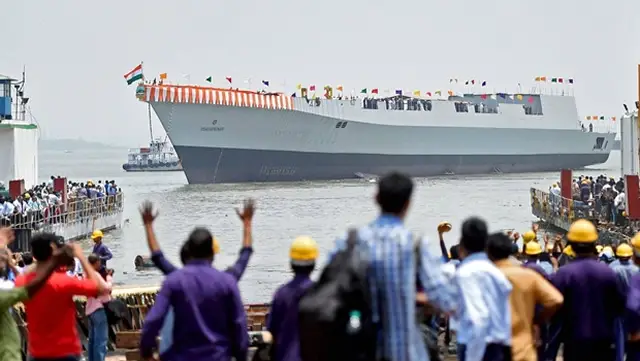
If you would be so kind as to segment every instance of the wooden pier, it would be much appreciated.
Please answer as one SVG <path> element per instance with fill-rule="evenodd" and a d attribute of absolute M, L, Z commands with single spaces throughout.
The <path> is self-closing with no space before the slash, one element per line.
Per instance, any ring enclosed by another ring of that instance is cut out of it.
<path fill-rule="evenodd" d="M 127 307 L 128 317 L 117 325 L 110 326 L 109 335 L 109 351 L 120 350 L 120 359 L 133 360 L 139 360 L 138 346 L 140 339 L 140 334 L 145 316 L 154 303 L 159 287 L 155 286 L 142 286 L 140 287 L 125 287 L 115 288 L 112 293 L 112 298 L 122 301 Z M 266 329 L 266 320 L 269 310 L 269 304 L 247 304 L 245 309 L 251 344 L 254 348 L 270 343 L 268 335 L 262 332 Z M 77 326 L 84 349 L 87 349 L 89 329 L 88 324 L 88 319 L 85 314 L 86 298 L 77 296 L 76 300 L 77 314 Z M 15 308 L 14 316 L 21 332 L 23 347 L 23 353 L 26 354 L 26 344 L 27 336 L 26 331 L 27 321 L 23 305 L 19 304 Z"/>

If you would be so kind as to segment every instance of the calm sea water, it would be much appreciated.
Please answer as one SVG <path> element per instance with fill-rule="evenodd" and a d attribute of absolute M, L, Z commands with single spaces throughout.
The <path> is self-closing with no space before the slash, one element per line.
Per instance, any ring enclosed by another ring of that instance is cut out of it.
<path fill-rule="evenodd" d="M 40 176 L 45 180 L 51 175 L 61 175 L 77 181 L 114 179 L 125 191 L 124 218 L 128 220 L 121 229 L 107 234 L 104 240 L 115 256 L 108 265 L 116 270 L 116 282 L 125 285 L 158 285 L 164 277 L 156 270 L 135 271 L 133 260 L 135 256 L 148 254 L 144 233 L 137 207 L 145 200 L 153 201 L 161 213 L 155 223 L 156 233 L 164 251 L 170 260 L 179 264 L 178 250 L 193 226 L 207 226 L 221 242 L 221 254 L 216 257 L 215 264 L 219 267 L 227 267 L 235 261 L 242 237 L 241 224 L 234 211 L 247 196 L 256 199 L 258 208 L 254 221 L 254 254 L 240 284 L 243 297 L 247 303 L 268 302 L 278 286 L 290 278 L 288 263 L 288 246 L 297 235 L 309 235 L 316 239 L 321 249 L 321 265 L 336 236 L 343 234 L 347 227 L 361 225 L 376 216 L 376 209 L 373 199 L 375 184 L 358 181 L 189 186 L 183 172 L 151 173 L 125 173 L 120 166 L 126 159 L 126 149 L 86 149 L 66 151 L 40 148 Z M 416 180 L 417 188 L 408 219 L 409 226 L 436 239 L 435 226 L 445 219 L 453 224 L 453 230 L 445 238 L 449 245 L 456 243 L 459 236 L 459 224 L 468 216 L 479 215 L 488 221 L 492 230 L 512 228 L 522 232 L 526 230 L 534 219 L 530 212 L 529 187 L 546 188 L 559 178 L 559 173 L 537 173 L 478 176 L 452 176 Z M 578 173 L 594 175 L 603 174 L 619 176 L 620 153 L 615 151 L 606 163 Z M 88 251 L 91 247 L 91 241 L 86 239 L 83 243 Z"/>

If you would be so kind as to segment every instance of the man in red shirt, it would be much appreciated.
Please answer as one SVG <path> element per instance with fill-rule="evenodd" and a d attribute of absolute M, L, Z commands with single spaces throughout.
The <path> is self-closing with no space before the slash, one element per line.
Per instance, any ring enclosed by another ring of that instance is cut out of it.
<path fill-rule="evenodd" d="M 86 278 L 81 280 L 67 275 L 65 269 L 59 269 L 52 274 L 39 293 L 25 303 L 25 307 L 28 325 L 28 339 L 29 353 L 33 361 L 43 360 L 52 361 L 79 361 L 82 350 L 76 326 L 76 307 L 73 300 L 73 296 L 95 297 L 105 291 L 102 284 L 97 281 L 98 275 L 89 264 L 78 244 L 73 244 L 74 256 L 80 260 Z M 64 244 L 64 240 L 52 233 L 42 233 L 34 236 L 31 241 L 32 255 L 38 261 L 37 268 L 43 266 L 43 262 L 51 258 L 54 249 Z M 35 272 L 19 275 L 15 282 L 16 287 L 20 287 L 31 281 L 35 276 Z"/>

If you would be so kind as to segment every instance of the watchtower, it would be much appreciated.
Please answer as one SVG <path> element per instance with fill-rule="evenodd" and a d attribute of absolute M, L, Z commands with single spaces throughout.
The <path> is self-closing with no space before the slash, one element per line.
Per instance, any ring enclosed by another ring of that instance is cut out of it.
<path fill-rule="evenodd" d="M 11 86 L 13 82 L 16 82 L 16 80 L 0 74 L 0 122 L 1 124 L 5 119 L 10 121 L 13 117 L 12 110 L 12 95 Z"/>
<path fill-rule="evenodd" d="M 22 79 L 18 80 L 0 74 L 0 180 L 6 184 L 14 180 L 24 180 L 24 185 L 27 189 L 38 183 L 38 126 L 29 119 L 26 119 L 27 105 L 30 99 L 24 96 L 25 76 L 24 71 Z"/>

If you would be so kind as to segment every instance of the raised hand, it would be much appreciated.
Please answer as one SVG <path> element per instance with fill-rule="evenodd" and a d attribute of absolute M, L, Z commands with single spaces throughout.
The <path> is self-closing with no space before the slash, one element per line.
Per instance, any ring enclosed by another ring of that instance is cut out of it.
<path fill-rule="evenodd" d="M 8 227 L 1 227 L 0 230 L 0 245 L 9 245 L 15 238 L 15 236 L 12 228 Z"/>
<path fill-rule="evenodd" d="M 240 209 L 236 209 L 236 212 L 238 216 L 245 224 L 247 223 L 251 223 L 253 217 L 255 212 L 255 204 L 254 200 L 249 198 L 249 199 L 244 200 L 243 204 L 243 208 L 241 212 Z"/>
<path fill-rule="evenodd" d="M 147 225 L 152 224 L 158 215 L 158 212 L 153 210 L 153 204 L 149 201 L 144 201 L 140 208 L 140 213 L 142 218 L 143 224 Z"/>

